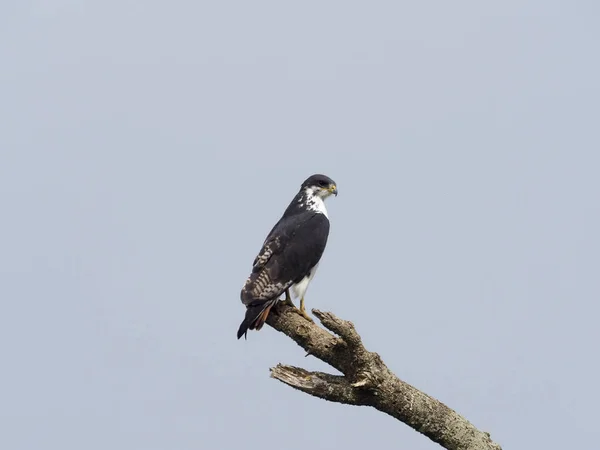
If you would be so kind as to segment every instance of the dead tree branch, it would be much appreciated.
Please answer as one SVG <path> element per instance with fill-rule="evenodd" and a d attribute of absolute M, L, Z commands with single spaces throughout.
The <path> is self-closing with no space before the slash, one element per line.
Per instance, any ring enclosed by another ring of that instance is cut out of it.
<path fill-rule="evenodd" d="M 339 371 L 344 375 L 333 375 L 320 372 L 312 372 L 299 368 L 280 364 L 270 370 L 272 377 L 296 389 L 322 399 L 345 404 L 370 406 L 392 416 L 449 450 L 501 450 L 500 446 L 491 440 L 489 433 L 481 431 L 463 417 L 441 402 L 401 380 L 389 370 L 377 353 L 366 350 L 352 323 L 338 318 L 330 312 L 312 311 L 326 329 L 306 320 L 291 307 L 280 304 L 277 312 L 270 314 L 267 323 L 293 340 L 310 355 L 315 356 Z"/>

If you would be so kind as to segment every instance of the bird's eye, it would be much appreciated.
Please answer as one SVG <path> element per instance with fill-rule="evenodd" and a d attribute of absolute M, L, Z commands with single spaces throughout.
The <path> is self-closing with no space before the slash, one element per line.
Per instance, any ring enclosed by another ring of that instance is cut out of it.
<path fill-rule="evenodd" d="M 324 187 L 327 185 L 327 182 L 322 180 L 318 182 L 319 186 Z"/>

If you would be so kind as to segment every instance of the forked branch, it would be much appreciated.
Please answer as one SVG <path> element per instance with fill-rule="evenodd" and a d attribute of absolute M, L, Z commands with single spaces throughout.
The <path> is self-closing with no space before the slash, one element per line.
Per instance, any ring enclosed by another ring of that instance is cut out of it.
<path fill-rule="evenodd" d="M 340 319 L 331 313 L 317 310 L 312 311 L 326 329 L 306 320 L 291 307 L 279 304 L 278 311 L 269 315 L 267 323 L 293 340 L 310 355 L 315 356 L 339 371 L 344 375 L 333 375 L 320 372 L 312 372 L 296 367 L 279 364 L 270 370 L 272 377 L 296 389 L 322 399 L 345 404 L 370 406 L 392 416 L 449 450 L 501 450 L 500 446 L 491 440 L 489 433 L 480 431 L 466 419 L 444 404 L 401 380 L 389 370 L 377 353 L 366 350 L 359 335 L 351 322 Z"/>

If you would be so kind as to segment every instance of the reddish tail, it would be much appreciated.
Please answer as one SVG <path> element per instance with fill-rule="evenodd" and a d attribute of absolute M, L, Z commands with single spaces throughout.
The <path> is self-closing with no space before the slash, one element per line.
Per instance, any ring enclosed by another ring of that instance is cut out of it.
<path fill-rule="evenodd" d="M 243 334 L 246 339 L 247 337 L 247 330 L 260 330 L 264 324 L 268 316 L 271 309 L 277 301 L 277 297 L 275 299 L 263 301 L 257 304 L 248 305 L 245 317 L 238 330 L 237 335 L 238 340 Z"/>

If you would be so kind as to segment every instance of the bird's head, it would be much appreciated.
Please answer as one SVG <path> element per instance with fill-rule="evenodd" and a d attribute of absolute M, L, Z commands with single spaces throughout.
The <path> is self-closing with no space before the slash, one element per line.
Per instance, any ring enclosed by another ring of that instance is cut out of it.
<path fill-rule="evenodd" d="M 328 197 L 332 194 L 337 196 L 337 192 L 338 194 L 336 183 L 330 178 L 324 175 L 318 174 L 311 176 L 304 181 L 301 186 L 301 190 L 309 191 L 311 194 L 324 199 Z"/>

